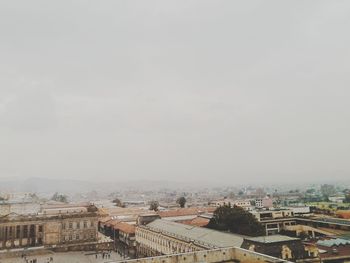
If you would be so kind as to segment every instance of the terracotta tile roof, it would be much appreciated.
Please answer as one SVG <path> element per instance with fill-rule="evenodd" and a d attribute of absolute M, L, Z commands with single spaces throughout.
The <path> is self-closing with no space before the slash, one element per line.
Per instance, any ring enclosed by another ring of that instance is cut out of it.
<path fill-rule="evenodd" d="M 102 223 L 106 223 L 111 220 L 113 219 L 109 216 L 99 219 L 99 222 Z"/>
<path fill-rule="evenodd" d="M 348 210 L 339 210 L 335 213 L 341 218 L 346 219 L 350 219 L 350 211 Z"/>
<path fill-rule="evenodd" d="M 105 225 L 109 227 L 113 227 L 121 222 L 122 221 L 115 220 L 111 220 L 105 223 Z"/>
<path fill-rule="evenodd" d="M 113 223 L 113 228 L 117 230 L 121 231 L 125 233 L 131 234 L 135 233 L 135 225 L 127 224 L 129 223 L 120 222 L 117 222 Z"/>
<path fill-rule="evenodd" d="M 135 225 L 129 224 L 118 220 L 112 219 L 104 223 L 105 226 L 115 228 L 113 229 L 118 230 L 127 233 L 135 233 Z"/>

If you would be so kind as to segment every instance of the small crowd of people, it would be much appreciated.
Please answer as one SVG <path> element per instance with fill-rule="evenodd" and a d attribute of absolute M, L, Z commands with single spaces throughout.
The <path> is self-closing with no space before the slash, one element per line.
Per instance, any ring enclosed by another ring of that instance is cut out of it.
<path fill-rule="evenodd" d="M 101 253 L 96 253 L 95 256 L 96 260 L 100 255 L 103 259 L 110 259 L 111 257 L 111 252 L 103 252 Z"/>
<path fill-rule="evenodd" d="M 28 259 L 25 255 L 22 255 L 22 259 L 23 258 L 25 263 L 38 263 L 38 260 L 36 258 L 32 259 Z M 52 263 L 53 261 L 53 257 L 49 257 L 48 259 L 47 257 L 46 263 Z"/>

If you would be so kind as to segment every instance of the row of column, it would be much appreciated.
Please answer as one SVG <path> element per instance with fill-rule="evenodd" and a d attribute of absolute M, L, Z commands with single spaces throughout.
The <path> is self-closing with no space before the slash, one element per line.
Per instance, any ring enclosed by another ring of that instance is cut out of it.
<path fill-rule="evenodd" d="M 9 248 L 29 246 L 34 246 L 42 244 L 42 237 L 43 225 L 38 225 L 31 224 L 29 225 L 6 225 L 0 226 L 0 248 Z"/>
<path fill-rule="evenodd" d="M 197 247 L 191 243 L 187 243 L 167 236 L 160 233 L 154 232 L 144 229 L 139 228 L 136 232 L 136 239 L 137 243 L 145 245 L 151 249 L 160 253 L 160 254 L 164 254 L 183 253 L 194 251 L 202 249 Z"/>

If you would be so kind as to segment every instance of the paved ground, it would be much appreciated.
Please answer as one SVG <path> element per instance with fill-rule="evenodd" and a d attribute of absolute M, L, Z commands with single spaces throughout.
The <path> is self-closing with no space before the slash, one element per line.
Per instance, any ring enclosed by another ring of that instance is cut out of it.
<path fill-rule="evenodd" d="M 97 255 L 97 259 L 95 252 L 77 252 L 57 253 L 53 253 L 43 255 L 27 256 L 27 261 L 23 258 L 16 258 L 0 259 L 0 263 L 31 263 L 31 260 L 37 259 L 37 263 L 48 263 L 46 262 L 52 263 L 106 263 L 115 261 L 122 260 L 122 257 L 115 252 L 112 252 L 110 258 L 108 257 L 103 258 L 101 253 Z M 50 262 L 50 256 L 53 260 Z"/>

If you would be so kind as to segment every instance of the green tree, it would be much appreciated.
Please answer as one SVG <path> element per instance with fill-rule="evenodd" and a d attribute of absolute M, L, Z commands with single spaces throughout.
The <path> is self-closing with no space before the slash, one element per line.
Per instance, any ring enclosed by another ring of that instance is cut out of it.
<path fill-rule="evenodd" d="M 306 192 L 307 194 L 311 194 L 315 193 L 315 189 L 307 189 Z"/>
<path fill-rule="evenodd" d="M 150 204 L 149 210 L 158 211 L 159 205 L 158 201 L 152 201 L 148 204 Z"/>
<path fill-rule="evenodd" d="M 111 202 L 115 203 L 116 206 L 121 207 L 125 207 L 125 206 L 119 198 L 116 198 Z"/>
<path fill-rule="evenodd" d="M 233 199 L 235 199 L 235 193 L 234 192 L 230 192 L 228 196 L 228 198 Z"/>
<path fill-rule="evenodd" d="M 231 207 L 230 205 L 226 205 L 218 208 L 214 211 L 214 214 L 207 227 L 214 229 L 224 231 L 228 231 L 239 234 L 253 236 L 258 236 L 265 235 L 265 231 L 263 227 L 252 214 L 244 210 L 243 208 L 235 206 Z"/>
<path fill-rule="evenodd" d="M 187 201 L 185 197 L 181 197 L 177 199 L 176 203 L 180 205 L 181 208 L 184 208 Z"/>
<path fill-rule="evenodd" d="M 59 202 L 68 203 L 68 197 L 66 195 L 60 194 L 57 192 L 52 196 L 51 200 L 53 200 Z"/>
<path fill-rule="evenodd" d="M 344 201 L 342 202 L 346 203 L 350 203 L 350 193 L 348 193 L 345 197 Z"/>
<path fill-rule="evenodd" d="M 39 198 L 36 193 L 31 193 L 30 192 L 29 197 L 35 200 L 38 200 Z"/>
<path fill-rule="evenodd" d="M 335 189 L 334 185 L 324 184 L 322 185 L 321 186 L 321 192 L 325 199 L 328 199 L 328 197 L 334 195 L 336 193 L 336 189 Z"/>

